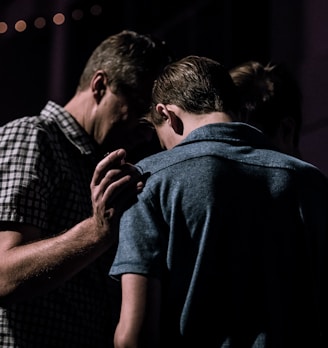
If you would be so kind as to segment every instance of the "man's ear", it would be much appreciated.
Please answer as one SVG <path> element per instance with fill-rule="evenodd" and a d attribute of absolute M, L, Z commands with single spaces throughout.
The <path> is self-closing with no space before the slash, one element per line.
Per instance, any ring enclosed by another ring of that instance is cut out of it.
<path fill-rule="evenodd" d="M 98 105 L 106 92 L 107 80 L 106 74 L 102 70 L 98 70 L 94 75 L 91 82 L 91 87 L 93 95 L 97 103 Z"/>
<path fill-rule="evenodd" d="M 183 135 L 183 130 L 184 128 L 183 123 L 179 116 L 173 111 L 168 109 L 165 104 L 157 104 L 156 109 L 157 112 L 163 117 L 164 121 L 164 122 L 168 122 L 169 125 L 174 131 L 176 133 L 179 135 Z"/>

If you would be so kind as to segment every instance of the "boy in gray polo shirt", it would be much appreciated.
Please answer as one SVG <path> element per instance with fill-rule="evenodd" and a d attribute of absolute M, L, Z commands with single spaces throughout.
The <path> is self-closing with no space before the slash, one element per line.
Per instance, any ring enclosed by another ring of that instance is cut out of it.
<path fill-rule="evenodd" d="M 122 301 L 121 314 L 114 341 L 117 347 L 137 346 L 144 347 L 236 347 L 245 348 L 320 347 L 325 329 L 321 316 L 327 308 L 319 294 L 324 293 L 322 277 L 326 276 L 328 192 L 326 178 L 317 168 L 303 161 L 274 150 L 273 145 L 257 128 L 235 121 L 234 112 L 238 103 L 233 83 L 227 70 L 217 62 L 204 57 L 190 56 L 168 65 L 153 87 L 153 105 L 150 117 L 163 146 L 167 150 L 140 161 L 136 166 L 147 178 L 145 187 L 138 197 L 138 201 L 124 213 L 121 220 L 118 250 L 110 274 L 122 281 Z"/>

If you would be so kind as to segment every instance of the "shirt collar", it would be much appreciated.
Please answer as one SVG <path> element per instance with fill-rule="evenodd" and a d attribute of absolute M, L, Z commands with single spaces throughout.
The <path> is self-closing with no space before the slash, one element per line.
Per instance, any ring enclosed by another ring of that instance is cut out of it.
<path fill-rule="evenodd" d="M 55 119 L 55 121 L 67 139 L 84 155 L 88 155 L 93 154 L 97 151 L 98 145 L 89 135 L 83 128 L 74 118 L 70 113 L 69 113 L 61 106 L 52 101 L 48 101 L 48 102 L 42 111 L 40 115 L 48 118 L 51 117 Z"/>

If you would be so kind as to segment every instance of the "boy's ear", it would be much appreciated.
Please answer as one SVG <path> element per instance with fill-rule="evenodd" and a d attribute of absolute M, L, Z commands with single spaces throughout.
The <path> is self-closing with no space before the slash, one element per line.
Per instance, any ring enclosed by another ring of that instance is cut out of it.
<path fill-rule="evenodd" d="M 160 115 L 161 115 L 164 121 L 166 121 L 168 118 L 168 111 L 165 105 L 161 103 L 160 103 L 156 105 L 156 112 Z"/>
<path fill-rule="evenodd" d="M 165 104 L 158 104 L 156 107 L 156 111 L 163 117 L 164 121 L 168 123 L 170 127 L 174 130 L 174 132 L 182 136 L 184 127 L 183 128 L 183 123 L 179 116 L 173 111 L 168 109 Z"/>

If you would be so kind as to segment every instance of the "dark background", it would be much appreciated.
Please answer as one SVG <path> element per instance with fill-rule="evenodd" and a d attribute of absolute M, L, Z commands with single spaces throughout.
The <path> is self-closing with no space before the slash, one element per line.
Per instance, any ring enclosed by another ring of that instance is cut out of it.
<path fill-rule="evenodd" d="M 282 62 L 286 64 L 298 80 L 303 94 L 303 112 L 304 122 L 301 137 L 301 149 L 304 159 L 317 166 L 328 176 L 328 164 L 326 160 L 328 145 L 328 117 L 327 113 L 328 87 L 328 2 L 321 0 L 261 0 L 257 1 L 245 0 L 148 0 L 83 0 L 0 0 L 0 22 L 7 22 L 8 30 L 0 36 L 0 76 L 1 82 L 0 105 L 0 124 L 24 115 L 38 114 L 49 98 L 63 105 L 72 97 L 83 67 L 92 50 L 106 37 L 124 29 L 130 29 L 145 33 L 150 33 L 166 41 L 178 58 L 190 54 L 203 55 L 220 61 L 230 68 L 246 60 L 255 59 L 265 63 L 269 61 Z M 58 12 L 65 14 L 65 22 L 61 25 L 54 24 L 52 18 Z M 18 20 L 24 20 L 27 25 L 26 30 L 19 32 L 14 29 Z M 46 25 L 39 29 L 35 27 L 34 22 L 39 17 L 44 17 Z M 82 14 L 79 19 L 73 16 L 77 13 Z"/>

